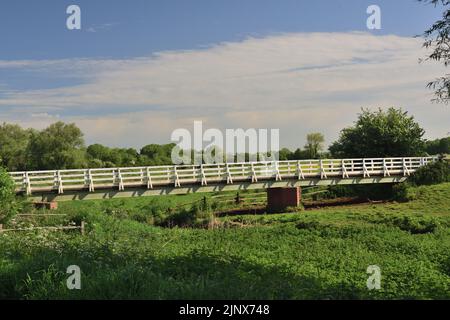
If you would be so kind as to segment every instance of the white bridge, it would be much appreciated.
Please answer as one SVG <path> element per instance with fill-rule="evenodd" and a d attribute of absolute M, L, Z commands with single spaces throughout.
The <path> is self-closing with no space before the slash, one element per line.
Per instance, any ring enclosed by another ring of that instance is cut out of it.
<path fill-rule="evenodd" d="M 124 168 L 101 168 L 13 172 L 9 173 L 16 183 L 16 192 L 25 194 L 43 200 L 62 200 L 91 199 L 188 193 L 270 188 L 325 185 L 389 183 L 401 182 L 405 180 L 420 167 L 437 160 L 437 157 L 410 157 L 406 158 L 332 159 L 233 163 L 192 165 L 134 167 Z"/>

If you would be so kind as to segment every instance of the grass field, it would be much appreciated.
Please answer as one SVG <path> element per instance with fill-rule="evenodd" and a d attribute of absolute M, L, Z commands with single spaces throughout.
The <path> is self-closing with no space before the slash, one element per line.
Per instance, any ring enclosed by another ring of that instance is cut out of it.
<path fill-rule="evenodd" d="M 367 204 L 302 211 L 298 213 L 223 217 L 214 229 L 200 228 L 164 228 L 153 225 L 155 212 L 152 208 L 186 203 L 201 199 L 204 195 L 196 195 L 61 203 L 56 213 L 67 213 L 59 223 L 87 221 L 87 233 L 83 236 L 76 232 L 51 232 L 45 231 L 15 232 L 0 234 L 0 298 L 41 299 L 66 299 L 71 298 L 94 299 L 385 299 L 450 299 L 450 183 L 412 189 L 415 200 L 405 203 Z M 68 290 L 66 286 L 66 267 L 77 264 L 82 270 L 82 290 Z M 366 286 L 368 275 L 365 271 L 370 264 L 381 268 L 381 289 L 369 291 Z M 39 223 L 56 223 L 53 217 Z"/>

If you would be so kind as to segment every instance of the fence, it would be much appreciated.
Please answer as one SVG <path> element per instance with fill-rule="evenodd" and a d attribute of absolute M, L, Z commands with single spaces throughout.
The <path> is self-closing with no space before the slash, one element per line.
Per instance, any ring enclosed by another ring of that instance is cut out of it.
<path fill-rule="evenodd" d="M 13 172 L 9 173 L 15 182 L 17 192 L 23 192 L 29 195 L 33 192 L 48 192 L 55 191 L 61 194 L 66 190 L 88 190 L 92 193 L 96 189 L 116 188 L 123 191 L 127 187 L 142 187 L 150 189 L 160 186 L 170 186 L 179 187 L 183 185 L 198 184 L 205 185 L 218 183 L 231 184 L 238 182 L 257 182 L 261 180 L 274 180 L 293 179 L 304 180 L 316 178 L 324 179 L 339 177 L 343 179 L 348 179 L 356 177 L 389 176 L 408 176 L 420 167 L 437 159 L 437 157 L 414 157 L 410 158 L 342 159 L 283 161 L 194 165 L 138 167 L 124 168 L 108 168 L 32 171 Z"/>
<path fill-rule="evenodd" d="M 18 231 L 24 231 L 45 230 L 49 230 L 53 231 L 62 230 L 80 230 L 80 232 L 83 236 L 85 233 L 85 223 L 83 220 L 80 225 L 81 226 L 56 226 L 58 227 L 52 226 L 38 227 L 20 228 L 16 228 L 4 229 L 2 224 L 0 224 L 0 234 L 7 232 Z"/>

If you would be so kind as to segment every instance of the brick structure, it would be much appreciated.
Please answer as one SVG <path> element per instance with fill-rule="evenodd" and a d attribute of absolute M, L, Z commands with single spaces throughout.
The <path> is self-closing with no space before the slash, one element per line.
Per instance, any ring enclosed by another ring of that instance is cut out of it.
<path fill-rule="evenodd" d="M 267 189 L 267 194 L 268 212 L 277 212 L 285 210 L 288 207 L 297 207 L 300 205 L 301 197 L 301 187 L 292 187 L 288 188 L 271 188 Z"/>
<path fill-rule="evenodd" d="M 45 208 L 49 210 L 56 210 L 58 207 L 58 203 L 55 201 L 48 202 L 42 201 L 38 201 L 40 202 L 33 202 L 33 205 L 37 208 Z"/>

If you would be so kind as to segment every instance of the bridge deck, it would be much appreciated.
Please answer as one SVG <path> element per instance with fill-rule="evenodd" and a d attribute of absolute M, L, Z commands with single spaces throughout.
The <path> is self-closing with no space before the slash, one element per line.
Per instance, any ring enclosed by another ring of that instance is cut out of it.
<path fill-rule="evenodd" d="M 16 183 L 16 191 L 27 195 L 38 194 L 46 198 L 57 198 L 61 200 L 80 199 L 107 198 L 117 196 L 138 196 L 198 192 L 202 192 L 293 186 L 378 183 L 390 183 L 403 181 L 420 167 L 438 159 L 435 157 L 414 157 L 408 158 L 345 159 L 307 160 L 195 165 L 163 166 L 136 167 L 126 168 L 102 168 L 13 172 L 9 173 Z"/>

